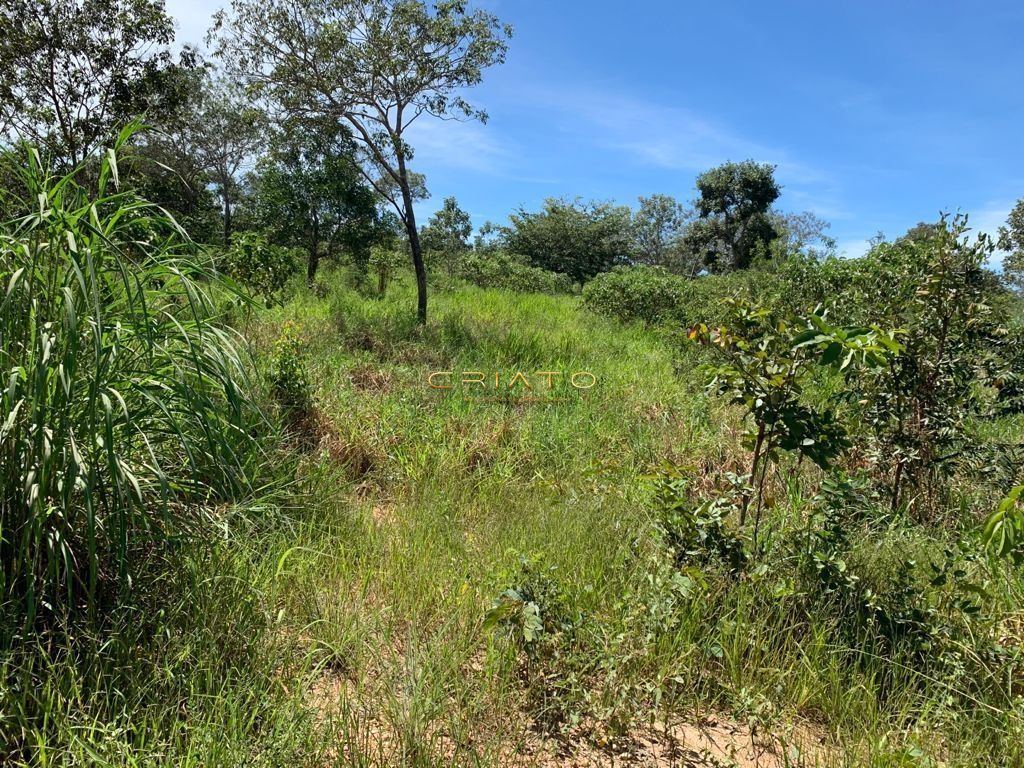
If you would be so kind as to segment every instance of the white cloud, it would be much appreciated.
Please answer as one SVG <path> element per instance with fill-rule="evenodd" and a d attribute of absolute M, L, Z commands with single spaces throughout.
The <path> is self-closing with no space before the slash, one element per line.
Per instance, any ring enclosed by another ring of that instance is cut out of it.
<path fill-rule="evenodd" d="M 600 149 L 628 153 L 639 163 L 667 170 L 697 173 L 725 162 L 752 159 L 777 165 L 776 177 L 784 187 L 784 208 L 796 210 L 810 210 L 827 219 L 849 218 L 850 214 L 839 199 L 838 184 L 832 176 L 794 156 L 790 151 L 753 140 L 725 125 L 681 107 L 634 98 L 610 88 L 593 86 L 575 87 L 564 86 L 550 89 L 527 89 L 519 98 L 534 107 L 539 104 L 558 115 L 558 124 L 565 131 L 578 135 L 579 139 Z"/>
<path fill-rule="evenodd" d="M 453 120 L 440 120 L 424 115 L 410 127 L 407 134 L 409 142 L 414 150 L 414 162 L 460 169 L 489 174 L 499 174 L 509 163 L 509 152 L 499 142 L 490 128 L 478 122 L 465 122 Z"/>

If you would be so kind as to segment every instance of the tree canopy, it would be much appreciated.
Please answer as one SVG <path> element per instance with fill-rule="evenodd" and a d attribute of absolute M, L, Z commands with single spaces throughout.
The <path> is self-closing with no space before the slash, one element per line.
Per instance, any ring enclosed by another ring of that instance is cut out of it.
<path fill-rule="evenodd" d="M 677 271 L 682 271 L 682 256 L 680 242 L 690 214 L 683 205 L 669 195 L 655 194 L 647 197 L 640 196 L 638 210 L 634 213 L 632 228 L 634 259 L 639 263 L 655 266 L 661 266 Z"/>
<path fill-rule="evenodd" d="M 177 69 L 195 66 L 195 54 L 187 47 L 175 63 L 168 47 L 174 38 L 174 28 L 161 0 L 0 0 L 0 130 L 8 144 L 20 138 L 40 148 L 60 169 L 78 166 L 104 142 L 112 142 L 119 128 L 144 112 L 151 118 L 176 107 L 180 94 L 173 86 Z"/>
<path fill-rule="evenodd" d="M 698 176 L 696 183 L 699 194 L 694 204 L 698 218 L 689 228 L 684 239 L 685 248 L 711 272 L 722 272 L 749 268 L 759 253 L 766 253 L 768 247 L 779 235 L 769 215 L 770 208 L 780 195 L 781 189 L 774 178 L 774 166 L 749 160 L 738 163 L 728 162 Z"/>
<path fill-rule="evenodd" d="M 1014 288 L 1019 291 L 1024 291 L 1024 199 L 1020 199 L 1009 214 L 1006 225 L 1000 228 L 998 245 L 1000 249 L 1008 252 L 1003 261 L 1003 271 L 1006 281 Z"/>
<path fill-rule="evenodd" d="M 349 132 L 335 121 L 290 121 L 278 130 L 271 141 L 270 150 L 260 162 L 252 179 L 253 204 L 257 219 L 266 223 L 277 244 L 304 248 L 308 254 L 307 280 L 313 282 L 324 245 L 329 256 L 340 250 L 350 253 L 363 266 L 368 262 L 370 246 L 378 235 L 379 221 L 374 191 L 366 184 L 358 170 L 353 156 L 354 146 Z"/>
<path fill-rule="evenodd" d="M 414 154 L 405 133 L 421 116 L 486 120 L 486 113 L 470 104 L 463 95 L 466 89 L 482 82 L 483 70 L 504 60 L 511 29 L 487 11 L 469 11 L 465 0 L 443 0 L 429 5 L 418 0 L 232 0 L 230 9 L 219 13 L 211 36 L 218 54 L 248 83 L 253 93 L 266 99 L 284 114 L 329 117 L 349 126 L 362 151 L 360 167 L 367 180 L 393 205 L 405 225 L 417 279 L 419 320 L 425 323 L 427 311 L 426 275 L 415 216 L 409 166 Z"/>
<path fill-rule="evenodd" d="M 511 252 L 527 257 L 532 265 L 551 271 L 567 274 L 576 282 L 584 282 L 597 274 L 629 260 L 630 249 L 631 213 L 628 207 L 602 202 L 585 202 L 580 200 L 548 199 L 540 212 L 529 212 L 522 208 L 510 216 L 510 224 L 503 229 L 504 246 Z"/>
<path fill-rule="evenodd" d="M 449 271 L 453 271 L 461 255 L 470 249 L 469 238 L 472 232 L 472 223 L 469 214 L 460 208 L 455 197 L 446 197 L 441 208 L 432 216 L 422 231 L 421 238 L 424 249 L 444 260 Z"/>

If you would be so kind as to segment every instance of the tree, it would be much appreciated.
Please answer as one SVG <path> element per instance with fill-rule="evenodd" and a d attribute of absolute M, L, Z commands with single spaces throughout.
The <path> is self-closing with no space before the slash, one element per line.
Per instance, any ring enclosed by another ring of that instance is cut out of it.
<path fill-rule="evenodd" d="M 470 216 L 458 206 L 456 198 L 450 196 L 444 200 L 443 207 L 434 214 L 423 229 L 421 235 L 422 246 L 428 253 L 432 252 L 441 255 L 447 265 L 449 273 L 453 273 L 461 255 L 470 250 L 469 238 L 472 232 L 472 224 Z"/>
<path fill-rule="evenodd" d="M 153 116 L 163 110 L 174 109 L 174 89 L 165 88 L 178 69 L 194 66 L 194 52 L 185 49 L 176 65 L 167 47 L 174 40 L 173 23 L 160 0 L 0 0 L 0 128 L 7 143 L 22 139 L 40 148 L 60 170 L 76 167 L 105 142 L 112 142 L 120 128 L 143 111 Z"/>
<path fill-rule="evenodd" d="M 914 243 L 925 243 L 944 233 L 946 228 L 943 222 L 918 222 L 917 224 L 908 229 L 906 233 L 896 240 L 897 243 L 905 242 Z"/>
<path fill-rule="evenodd" d="M 465 89 L 481 83 L 483 70 L 504 60 L 511 28 L 501 24 L 495 16 L 483 11 L 468 11 L 466 0 L 438 0 L 430 6 L 419 0 L 232 0 L 230 12 L 218 12 L 212 36 L 218 53 L 247 79 L 254 93 L 265 97 L 284 113 L 328 117 L 348 125 L 362 148 L 361 171 L 382 197 L 394 206 L 406 229 L 417 280 L 419 322 L 427 321 L 426 274 L 415 216 L 409 166 L 414 151 L 406 139 L 407 130 L 421 116 L 486 120 L 486 113 L 473 107 L 462 95 Z"/>
<path fill-rule="evenodd" d="M 510 225 L 503 229 L 504 245 L 510 252 L 527 257 L 532 265 L 551 271 L 567 274 L 575 281 L 584 282 L 597 274 L 629 260 L 631 244 L 631 213 L 629 208 L 608 203 L 584 202 L 579 200 L 547 199 L 541 212 L 531 213 L 521 208 L 510 216 Z"/>
<path fill-rule="evenodd" d="M 478 253 L 494 253 L 500 251 L 504 246 L 502 232 L 502 227 L 490 221 L 486 221 L 478 230 L 473 241 L 473 250 Z"/>
<path fill-rule="evenodd" d="M 226 80 L 209 78 L 194 108 L 191 139 L 200 164 L 205 170 L 220 200 L 223 224 L 222 238 L 226 248 L 230 243 L 233 226 L 233 213 L 240 194 L 240 176 L 245 166 L 265 144 L 268 127 L 265 113 L 251 105 L 240 87 Z"/>
<path fill-rule="evenodd" d="M 682 271 L 681 255 L 679 241 L 684 229 L 688 215 L 686 209 L 671 196 L 656 194 L 648 197 L 639 197 L 639 206 L 633 217 L 633 225 L 632 230 L 634 257 L 638 262 L 653 266 L 661 266 L 677 271 Z"/>
<path fill-rule="evenodd" d="M 1024 291 L 1024 197 L 1016 203 L 1008 217 L 1006 225 L 1000 228 L 998 245 L 1000 249 L 1009 252 L 1003 262 L 1003 273 L 1007 282 L 1018 291 Z"/>
<path fill-rule="evenodd" d="M 210 174 L 195 144 L 204 138 L 196 110 L 207 84 L 208 74 L 204 66 L 179 70 L 170 86 L 176 88 L 179 108 L 161 115 L 155 120 L 147 120 L 152 129 L 136 133 L 132 146 L 124 148 L 120 159 L 121 177 L 134 186 L 142 198 L 157 204 L 172 214 L 197 243 L 212 243 L 222 232 L 221 209 L 210 183 Z"/>
<path fill-rule="evenodd" d="M 819 258 L 826 258 L 836 255 L 836 240 L 826 233 L 831 224 L 812 212 L 805 211 L 800 213 L 773 213 L 771 217 L 776 231 L 787 254 L 806 253 Z"/>
<path fill-rule="evenodd" d="M 202 216 L 198 230 L 199 236 L 208 241 L 215 235 L 205 217 L 211 192 L 218 200 L 220 239 L 225 248 L 229 246 L 234 226 L 234 214 L 242 193 L 241 181 L 244 171 L 265 144 L 269 126 L 266 114 L 248 101 L 241 87 L 213 74 L 206 65 L 190 71 L 179 73 L 173 80 L 180 108 L 149 121 L 154 129 L 140 136 L 133 170 L 138 173 L 142 187 L 153 195 L 156 202 L 169 202 L 172 209 L 182 205 L 189 214 Z"/>
<path fill-rule="evenodd" d="M 695 183 L 700 194 L 695 203 L 698 219 L 691 224 L 684 237 L 684 247 L 696 262 L 702 263 L 713 273 L 749 268 L 758 254 L 765 253 L 773 240 L 779 236 L 769 214 L 770 207 L 780 195 L 780 188 L 774 179 L 774 166 L 747 160 L 740 163 L 726 163 L 700 175 Z"/>
<path fill-rule="evenodd" d="M 313 283 L 321 256 L 321 246 L 325 244 L 329 258 L 339 249 L 354 253 L 357 261 L 365 266 L 369 257 L 369 249 L 378 234 L 379 224 L 375 191 L 364 182 L 354 159 L 354 145 L 350 133 L 335 121 L 308 120 L 287 122 L 273 137 L 269 153 L 261 159 L 252 180 L 254 206 L 260 220 L 267 223 L 275 241 L 282 245 L 304 248 L 308 252 L 307 281 Z"/>

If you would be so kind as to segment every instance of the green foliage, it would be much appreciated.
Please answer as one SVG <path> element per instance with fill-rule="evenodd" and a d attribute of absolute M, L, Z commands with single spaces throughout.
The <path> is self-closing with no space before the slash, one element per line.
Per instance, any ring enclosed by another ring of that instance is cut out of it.
<path fill-rule="evenodd" d="M 638 263 L 653 266 L 660 266 L 677 273 L 686 274 L 694 273 L 693 265 L 687 262 L 680 241 L 690 214 L 678 201 L 667 195 L 656 194 L 639 198 L 639 206 L 633 215 L 631 233 L 633 258 Z"/>
<path fill-rule="evenodd" d="M 661 267 L 637 266 L 633 267 L 619 267 L 599 275 L 585 285 L 582 293 L 584 307 L 600 315 L 612 317 L 624 322 L 639 321 L 651 325 L 681 321 L 683 312 L 687 310 L 694 292 L 691 281 L 673 274 Z"/>
<path fill-rule="evenodd" d="M 987 236 L 970 240 L 967 217 L 959 215 L 916 227 L 894 242 L 877 244 L 867 256 L 857 260 L 792 258 L 773 268 L 774 285 L 764 292 L 765 300 L 774 307 L 819 307 L 851 324 L 896 328 L 902 349 L 883 366 L 861 372 L 855 384 L 849 411 L 875 462 L 876 476 L 888 486 L 894 510 L 904 502 L 925 514 L 936 512 L 959 463 L 982 452 L 971 432 L 978 423 L 996 413 L 1013 413 L 1020 404 L 1020 334 L 1011 323 L 1014 301 L 985 266 L 994 248 Z"/>
<path fill-rule="evenodd" d="M 731 573 L 737 573 L 744 569 L 749 557 L 745 544 L 736 531 L 730 529 L 727 520 L 734 510 L 730 501 L 722 496 L 703 501 L 696 499 L 690 490 L 690 479 L 680 474 L 674 472 L 657 475 L 653 481 L 653 504 L 656 515 L 656 527 L 673 556 L 676 565 L 684 566 L 689 563 L 704 565 L 711 558 L 725 564 Z"/>
<path fill-rule="evenodd" d="M 422 244 L 428 255 L 444 264 L 449 275 L 454 274 L 458 269 L 461 258 L 470 249 L 469 238 L 472 231 L 472 223 L 469 215 L 459 207 L 456 198 L 450 196 L 444 200 L 442 208 L 433 215 L 421 233 Z"/>
<path fill-rule="evenodd" d="M 483 629 L 489 632 L 503 627 L 516 646 L 524 649 L 531 659 L 535 659 L 540 643 L 546 634 L 557 633 L 567 627 L 567 618 L 565 614 L 567 601 L 556 577 L 556 569 L 544 563 L 542 558 L 536 555 L 532 557 L 521 557 L 515 573 L 508 575 L 517 585 L 504 591 L 485 614 Z"/>
<path fill-rule="evenodd" d="M 811 258 L 816 261 L 836 255 L 836 240 L 827 234 L 830 224 L 812 212 L 806 211 L 799 213 L 773 213 L 771 217 L 779 238 L 771 244 L 781 246 L 784 258 L 800 255 Z"/>
<path fill-rule="evenodd" d="M 0 366 L 7 377 L 0 398 L 0 445 L 2 597 L 13 602 L 29 624 L 39 612 L 96 611 L 103 601 L 126 587 L 147 547 L 202 523 L 201 505 L 211 499 L 231 499 L 246 493 L 260 452 L 256 436 L 261 417 L 250 399 L 244 364 L 231 335 L 214 321 L 204 283 L 216 283 L 216 276 L 200 262 L 174 222 L 133 194 L 117 191 L 117 157 L 112 150 L 103 160 L 94 197 L 75 183 L 74 176 L 51 177 L 31 152 L 20 171 L 36 212 L 4 225 L 0 234 L 0 270 L 5 284 L 0 313 Z"/>
<path fill-rule="evenodd" d="M 531 266 L 520 259 L 501 251 L 494 251 L 485 253 L 472 252 L 464 256 L 459 267 L 458 275 L 465 280 L 482 288 L 497 288 L 524 293 L 542 293 L 553 294 L 574 292 L 572 279 L 567 275 Z"/>
<path fill-rule="evenodd" d="M 105 142 L 112 142 L 121 127 L 146 110 L 153 119 L 177 108 L 176 75 L 194 65 L 194 55 L 187 47 L 176 65 L 168 48 L 174 37 L 174 26 L 161 1 L 151 0 L 6 0 L 0 7 L 0 83 L 0 129 L 6 132 L 8 142 L 21 138 L 37 148 L 63 172 L 84 162 Z"/>
<path fill-rule="evenodd" d="M 562 723 L 571 710 L 580 692 L 576 690 L 577 682 L 563 673 L 565 669 L 578 663 L 571 649 L 575 634 L 583 619 L 575 610 L 559 570 L 542 555 L 536 553 L 528 557 L 519 557 L 515 568 L 501 575 L 502 580 L 515 584 L 497 598 L 485 614 L 482 628 L 507 640 L 513 650 L 524 655 L 526 664 L 525 677 L 528 684 L 527 705 L 542 726 L 550 728 Z"/>
<path fill-rule="evenodd" d="M 286 422 L 293 423 L 306 420 L 312 411 L 311 385 L 304 361 L 303 352 L 303 345 L 293 326 L 285 325 L 281 336 L 275 343 L 270 361 L 269 380 L 272 395 L 284 415 Z"/>
<path fill-rule="evenodd" d="M 377 290 L 378 295 L 382 297 L 386 294 L 388 286 L 397 271 L 407 260 L 407 255 L 396 248 L 380 245 L 376 245 L 371 248 L 369 263 L 369 268 L 376 273 L 378 281 Z"/>
<path fill-rule="evenodd" d="M 767 256 L 769 246 L 779 235 L 769 213 L 770 207 L 780 195 L 780 188 L 774 178 L 774 166 L 746 161 L 741 163 L 726 163 L 700 175 L 695 182 L 700 196 L 694 203 L 698 218 L 688 227 L 683 239 L 683 246 L 693 259 L 713 273 L 745 269 L 751 266 L 758 256 Z"/>
<path fill-rule="evenodd" d="M 263 297 L 268 306 L 281 300 L 281 295 L 288 282 L 298 271 L 299 263 L 294 250 L 270 244 L 261 232 L 245 232 L 237 234 L 233 237 L 231 247 L 223 253 L 223 269 L 227 274 L 247 288 L 253 295 Z"/>
<path fill-rule="evenodd" d="M 982 269 L 994 246 L 984 235 L 972 243 L 966 238 L 967 218 L 959 215 L 951 219 L 945 218 L 918 237 L 879 246 L 860 268 L 868 273 L 851 280 L 850 293 L 866 316 L 876 316 L 902 331 L 900 352 L 885 365 L 867 372 L 858 388 L 865 403 L 863 418 L 871 433 L 880 469 L 888 472 L 894 508 L 899 503 L 904 485 L 929 492 L 926 501 L 934 505 L 935 474 L 943 463 L 969 443 L 968 417 L 986 409 L 976 382 L 983 369 L 990 343 L 999 334 L 999 322 L 990 303 L 991 291 Z"/>
<path fill-rule="evenodd" d="M 521 208 L 510 216 L 510 224 L 502 230 L 503 245 L 510 253 L 526 257 L 532 266 L 568 275 L 573 281 L 582 283 L 615 266 L 626 262 L 630 254 L 630 242 L 631 214 L 628 208 L 606 203 L 548 199 L 540 212 L 533 213 Z"/>
<path fill-rule="evenodd" d="M 324 120 L 305 120 L 286 123 L 273 135 L 270 151 L 260 161 L 250 182 L 255 218 L 265 226 L 272 241 L 278 245 L 304 249 L 307 254 L 307 281 L 313 283 L 323 250 L 329 258 L 337 253 L 347 253 L 357 265 L 366 266 L 371 245 L 385 235 L 378 213 L 376 193 L 363 180 L 356 163 L 355 146 L 349 131 L 336 123 Z"/>
<path fill-rule="evenodd" d="M 754 538 L 756 544 L 768 463 L 777 460 L 779 451 L 794 452 L 806 457 L 824 469 L 850 445 L 846 431 L 831 409 L 817 410 L 802 402 L 802 392 L 814 369 L 819 366 L 832 367 L 849 376 L 858 366 L 877 368 L 902 349 L 890 333 L 876 328 L 843 329 L 831 326 L 820 317 L 786 319 L 775 316 L 769 309 L 741 300 L 728 300 L 732 313 L 730 326 L 713 329 L 700 325 L 690 330 L 689 338 L 715 349 L 726 362 L 712 369 L 711 389 L 732 403 L 744 406 L 754 425 L 746 436 L 746 444 L 752 451 L 750 476 L 758 501 Z M 750 494 L 745 494 L 740 514 L 740 525 L 744 525 Z"/>
<path fill-rule="evenodd" d="M 1006 336 L 1000 339 L 992 363 L 992 382 L 998 392 L 996 406 L 997 412 L 1004 415 L 1024 412 L 1024 328 L 1016 327 L 1008 330 Z"/>
<path fill-rule="evenodd" d="M 1024 491 L 1024 486 L 1016 486 L 1000 503 L 997 509 L 987 520 L 983 534 L 985 545 L 997 556 L 1011 558 L 1017 566 L 1024 562 Z"/>
<path fill-rule="evenodd" d="M 436 2 L 377 0 L 233 0 L 230 10 L 218 12 L 214 32 L 217 53 L 249 79 L 258 94 L 286 112 L 325 118 L 350 127 L 361 148 L 361 171 L 377 192 L 395 208 L 406 229 L 417 280 L 417 314 L 421 324 L 427 320 L 427 277 L 413 205 L 415 176 L 409 167 L 414 152 L 407 139 L 407 129 L 425 114 L 440 119 L 459 118 L 486 120 L 486 113 L 472 106 L 465 97 L 466 90 L 481 83 L 484 69 L 504 61 L 512 29 L 484 10 L 469 10 L 464 0 L 443 0 Z"/>
<path fill-rule="evenodd" d="M 232 81 L 208 76 L 201 81 L 187 111 L 171 129 L 171 141 L 195 158 L 205 175 L 205 181 L 213 187 L 220 201 L 222 221 L 222 243 L 227 248 L 235 230 L 235 210 L 242 195 L 240 174 L 246 163 L 266 145 L 269 122 L 267 115 L 249 99 L 243 87 Z"/>
<path fill-rule="evenodd" d="M 1003 275 L 1008 284 L 1019 292 L 1024 290 L 1024 199 L 1020 199 L 1010 213 L 1005 226 L 1001 227 L 999 231 L 999 248 L 1007 252 L 1003 262 Z"/>

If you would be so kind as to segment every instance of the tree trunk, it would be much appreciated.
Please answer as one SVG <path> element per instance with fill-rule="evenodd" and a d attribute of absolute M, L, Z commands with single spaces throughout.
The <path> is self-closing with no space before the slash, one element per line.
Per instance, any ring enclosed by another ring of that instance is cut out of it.
<path fill-rule="evenodd" d="M 309 286 L 313 286 L 318 266 L 320 256 L 319 253 L 319 231 L 318 224 L 314 222 L 312 230 L 307 271 L 307 282 Z"/>
<path fill-rule="evenodd" d="M 754 484 L 761 456 L 761 452 L 765 437 L 766 425 L 763 421 L 759 426 L 758 433 L 754 447 L 750 477 L 751 486 Z M 751 499 L 748 493 L 743 494 L 739 525 L 742 528 L 745 524 L 749 503 Z"/>
<path fill-rule="evenodd" d="M 417 311 L 419 324 L 425 324 L 427 320 L 427 279 L 420 240 L 415 218 L 411 188 L 406 167 L 404 153 L 398 152 L 399 180 L 405 210 L 403 217 L 410 245 L 417 283 L 418 305 Z"/>
<path fill-rule="evenodd" d="M 224 230 L 224 247 L 226 248 L 230 247 L 230 240 L 232 229 L 232 213 L 230 200 L 226 192 L 223 198 Z"/>

